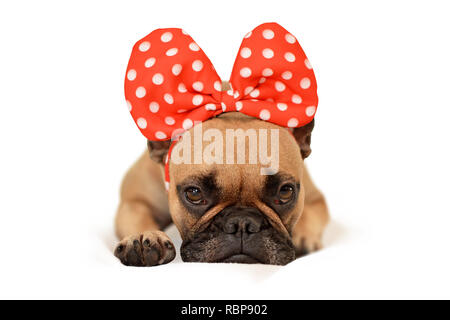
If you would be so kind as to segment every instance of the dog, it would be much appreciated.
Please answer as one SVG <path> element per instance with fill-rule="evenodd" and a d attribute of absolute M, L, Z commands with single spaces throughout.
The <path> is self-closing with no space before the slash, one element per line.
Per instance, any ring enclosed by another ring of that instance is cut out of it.
<path fill-rule="evenodd" d="M 318 100 L 314 72 L 296 38 L 277 23 L 264 23 L 246 35 L 241 45 L 229 82 L 221 81 L 209 59 L 189 35 L 181 29 L 157 29 L 135 44 L 128 66 L 125 81 L 125 94 L 130 112 L 137 126 L 148 141 L 148 151 L 136 162 L 125 176 L 121 190 L 121 199 L 116 218 L 116 231 L 120 241 L 114 252 L 123 264 L 130 266 L 154 266 L 168 263 L 175 258 L 175 247 L 163 230 L 173 222 L 179 231 L 183 241 L 180 252 L 183 262 L 227 262 L 284 265 L 303 255 L 321 248 L 323 231 L 329 220 L 328 210 L 323 196 L 313 183 L 304 165 L 304 160 L 311 152 L 310 143 Z"/>
<path fill-rule="evenodd" d="M 164 161 L 171 143 L 148 141 L 148 151 L 133 165 L 124 178 L 121 190 L 121 199 L 115 222 L 117 235 L 121 240 L 115 250 L 115 255 L 124 264 L 130 266 L 154 266 L 168 263 L 175 258 L 175 247 L 163 230 L 174 222 L 182 237 L 181 258 L 188 262 L 230 262 L 284 265 L 298 257 L 322 248 L 322 232 L 330 219 L 324 197 L 313 183 L 303 161 L 311 152 L 311 133 L 314 123 L 290 131 L 282 127 L 237 113 L 230 112 L 204 122 L 204 129 L 213 128 L 225 133 L 226 129 L 280 129 L 280 155 L 279 172 L 274 175 L 260 175 L 261 164 L 229 164 L 170 164 L 171 182 L 167 193 L 164 184 Z M 207 206 L 201 203 L 206 200 Z"/>

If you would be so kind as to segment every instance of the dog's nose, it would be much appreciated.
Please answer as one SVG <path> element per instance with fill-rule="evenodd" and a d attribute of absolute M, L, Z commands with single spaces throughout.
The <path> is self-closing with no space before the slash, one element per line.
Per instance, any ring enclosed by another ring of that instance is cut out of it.
<path fill-rule="evenodd" d="M 239 234 L 237 235 L 257 233 L 261 230 L 262 218 L 252 214 L 248 213 L 239 213 L 230 215 L 226 221 L 223 226 L 223 231 L 228 234 Z"/>

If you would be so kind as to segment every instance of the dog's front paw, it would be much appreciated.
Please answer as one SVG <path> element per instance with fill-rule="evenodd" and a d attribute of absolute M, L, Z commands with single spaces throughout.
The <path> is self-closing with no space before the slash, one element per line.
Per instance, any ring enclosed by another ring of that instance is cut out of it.
<path fill-rule="evenodd" d="M 296 251 L 296 255 L 297 257 L 301 257 L 318 250 L 322 249 L 323 245 L 322 247 L 321 235 L 310 233 L 303 233 L 294 238 L 293 240 Z"/>
<path fill-rule="evenodd" d="M 174 245 L 168 236 L 163 231 L 148 231 L 141 234 L 124 238 L 117 246 L 113 254 L 126 266 L 154 266 L 169 263 L 174 259 L 176 254 Z"/>

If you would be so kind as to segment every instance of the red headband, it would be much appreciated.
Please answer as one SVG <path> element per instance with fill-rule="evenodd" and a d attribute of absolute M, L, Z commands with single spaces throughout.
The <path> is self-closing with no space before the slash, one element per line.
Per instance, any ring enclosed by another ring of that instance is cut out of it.
<path fill-rule="evenodd" d="M 157 29 L 136 43 L 133 49 L 128 65 L 125 82 L 125 94 L 131 115 L 144 136 L 150 140 L 167 140 L 172 138 L 172 134 L 190 129 L 196 121 L 204 121 L 225 112 L 237 111 L 285 127 L 301 127 L 313 120 L 318 102 L 316 81 L 311 65 L 295 37 L 277 23 L 266 23 L 259 26 L 245 36 L 236 59 L 230 79 L 231 89 L 222 93 L 222 82 L 209 59 L 189 35 L 180 29 Z"/>

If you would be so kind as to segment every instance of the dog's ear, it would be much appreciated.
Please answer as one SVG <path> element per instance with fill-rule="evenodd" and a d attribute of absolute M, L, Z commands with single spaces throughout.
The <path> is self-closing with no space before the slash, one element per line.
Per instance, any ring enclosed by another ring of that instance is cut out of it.
<path fill-rule="evenodd" d="M 302 127 L 296 128 L 293 129 L 293 134 L 301 150 L 301 154 L 303 159 L 307 158 L 310 155 L 311 151 L 311 146 L 310 148 L 311 140 L 311 133 L 314 127 L 314 118 L 311 122 L 306 125 Z"/>
<path fill-rule="evenodd" d="M 167 154 L 171 144 L 171 140 L 165 141 L 153 141 L 147 140 L 147 145 L 151 159 L 156 162 L 162 164 L 164 164 L 165 158 Z"/>

